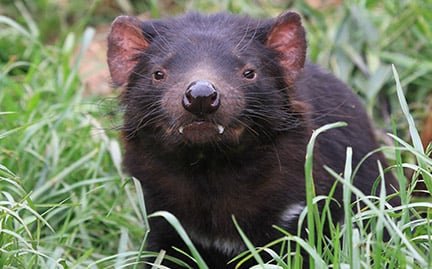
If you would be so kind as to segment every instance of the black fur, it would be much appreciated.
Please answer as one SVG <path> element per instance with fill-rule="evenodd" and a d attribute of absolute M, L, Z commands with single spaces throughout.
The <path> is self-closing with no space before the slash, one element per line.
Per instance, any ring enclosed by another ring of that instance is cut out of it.
<path fill-rule="evenodd" d="M 327 194 L 334 182 L 322 165 L 327 165 L 339 173 L 343 172 L 346 148 L 353 147 L 353 167 L 365 155 L 378 147 L 367 115 L 357 97 L 339 80 L 308 62 L 291 83 L 287 77 L 285 68 L 280 60 L 280 53 L 266 43 L 277 19 L 259 20 L 226 14 L 204 15 L 193 13 L 178 18 L 143 22 L 140 28 L 149 45 L 136 56 L 136 63 L 121 98 L 121 103 L 125 108 L 123 135 L 125 150 L 124 165 L 127 171 L 142 182 L 148 212 L 165 210 L 174 214 L 189 232 L 210 268 L 231 268 L 225 264 L 238 253 L 225 253 L 196 239 L 202 237 L 209 241 L 242 242 L 232 222 L 231 215 L 235 216 L 239 224 L 255 245 L 263 245 L 281 236 L 272 226 L 276 223 L 295 235 L 297 220 L 281 223 L 280 214 L 290 205 L 305 201 L 304 163 L 306 146 L 313 130 L 325 124 L 340 121 L 348 122 L 348 127 L 330 130 L 319 137 L 315 151 L 314 176 L 317 194 Z M 204 141 L 186 139 L 178 130 L 181 126 L 198 121 L 197 117 L 183 110 L 180 97 L 193 76 L 202 65 L 205 75 L 211 78 L 221 93 L 221 109 L 203 119 L 207 122 L 224 125 L 224 135 L 211 135 Z M 164 220 L 152 218 L 148 249 L 156 251 L 164 249 L 171 255 L 177 255 L 172 246 L 185 248 L 180 239 Z M 370 193 L 374 182 L 378 175 L 377 161 L 385 162 L 381 154 L 375 154 L 361 166 L 354 183 L 365 193 Z M 258 76 L 252 82 L 241 77 L 243 68 L 253 68 Z M 156 70 L 163 70 L 167 76 L 162 82 L 155 81 L 151 76 Z M 335 206 L 332 212 L 336 221 L 342 218 L 342 209 Z M 386 178 L 389 184 L 396 185 L 390 173 Z M 334 195 L 341 200 L 339 187 Z"/>

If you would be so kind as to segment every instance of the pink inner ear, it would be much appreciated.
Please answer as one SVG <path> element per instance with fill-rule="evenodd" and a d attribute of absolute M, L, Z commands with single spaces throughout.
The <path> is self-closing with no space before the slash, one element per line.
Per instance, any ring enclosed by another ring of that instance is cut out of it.
<path fill-rule="evenodd" d="M 294 80 L 303 67 L 305 62 L 306 52 L 306 46 L 305 31 L 301 24 L 301 20 L 299 15 L 292 12 L 288 12 L 279 17 L 269 33 L 267 40 L 267 46 L 279 52 L 280 52 L 280 63 L 285 69 L 289 77 L 287 79 L 290 81 Z"/>
<path fill-rule="evenodd" d="M 137 55 L 148 47 L 149 43 L 144 37 L 140 26 L 141 22 L 137 18 L 126 16 L 121 16 L 116 18 L 111 27 L 111 30 L 108 36 L 108 51 L 107 55 L 109 68 L 113 83 L 117 86 L 125 85 L 133 69 L 137 62 Z"/>

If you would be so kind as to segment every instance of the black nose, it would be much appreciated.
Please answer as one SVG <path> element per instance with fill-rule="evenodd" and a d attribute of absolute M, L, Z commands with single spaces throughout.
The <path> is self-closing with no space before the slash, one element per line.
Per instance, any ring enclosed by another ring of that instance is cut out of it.
<path fill-rule="evenodd" d="M 198 116 L 203 116 L 215 112 L 219 108 L 220 104 L 220 95 L 214 86 L 214 85 L 207 81 L 203 80 L 198 80 L 191 83 L 188 87 L 183 97 L 182 104 L 185 109 L 190 112 Z"/>

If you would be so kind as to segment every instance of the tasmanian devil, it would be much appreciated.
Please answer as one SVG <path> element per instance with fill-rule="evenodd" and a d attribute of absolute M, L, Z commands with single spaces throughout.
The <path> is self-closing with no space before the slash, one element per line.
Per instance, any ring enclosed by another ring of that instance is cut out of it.
<path fill-rule="evenodd" d="M 327 165 L 338 173 L 343 172 L 347 147 L 353 147 L 353 166 L 357 165 L 366 154 L 377 148 L 370 122 L 360 101 L 345 84 L 306 60 L 306 39 L 300 16 L 292 12 L 286 12 L 274 19 L 262 20 L 222 13 L 207 15 L 192 13 L 169 19 L 141 21 L 134 17 L 120 16 L 113 23 L 108 38 L 108 62 L 112 80 L 115 86 L 122 87 L 121 103 L 124 108 L 124 124 L 122 130 L 125 154 L 124 165 L 126 171 L 141 181 L 148 211 L 169 211 L 177 217 L 210 268 L 230 268 L 227 262 L 246 248 L 233 224 L 232 215 L 252 242 L 258 247 L 282 236 L 272 225 L 277 225 L 296 235 L 298 218 L 305 205 L 305 177 L 304 166 L 306 146 L 314 129 L 329 123 L 344 121 L 347 127 L 330 130 L 319 137 L 315 150 L 313 170 L 316 194 L 328 194 L 335 181 L 322 166 Z M 173 256 L 179 256 L 172 246 L 186 250 L 182 241 L 164 219 L 150 219 L 151 230 L 148 241 L 148 249 L 156 251 L 163 249 Z M 366 194 L 370 194 L 378 174 L 377 161 L 385 162 L 381 154 L 374 154 L 363 163 L 354 180 L 354 185 Z M 336 222 L 341 219 L 343 210 L 336 205 L 331 211 Z M 396 185 L 391 175 L 386 175 L 387 192 L 395 189 Z M 341 187 L 337 187 L 333 197 L 341 201 Z"/>

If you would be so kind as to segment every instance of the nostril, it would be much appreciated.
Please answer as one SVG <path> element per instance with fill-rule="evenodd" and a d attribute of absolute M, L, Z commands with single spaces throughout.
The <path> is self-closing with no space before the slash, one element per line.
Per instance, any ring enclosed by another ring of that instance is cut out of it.
<path fill-rule="evenodd" d="M 191 91 L 192 90 L 188 89 L 185 94 L 183 98 L 183 103 L 186 104 L 190 104 L 193 100 L 194 99 L 191 93 Z"/>
<path fill-rule="evenodd" d="M 212 93 L 211 96 L 211 101 L 213 102 L 217 100 L 218 98 L 218 94 L 216 91 Z"/>
<path fill-rule="evenodd" d="M 185 95 L 183 97 L 182 103 L 185 108 L 187 109 L 187 106 L 188 108 L 191 104 L 191 98 L 190 93 L 188 96 L 188 93 L 185 93 Z"/>
<path fill-rule="evenodd" d="M 182 102 L 183 107 L 188 111 L 198 116 L 203 116 L 203 115 L 212 113 L 218 109 L 220 105 L 220 95 L 214 86 L 214 85 L 207 81 L 199 80 L 191 83 L 188 87 L 183 97 Z"/>
<path fill-rule="evenodd" d="M 220 103 L 219 93 L 215 91 L 210 97 L 210 101 L 211 101 L 210 105 L 213 107 L 217 107 L 221 104 Z"/>

